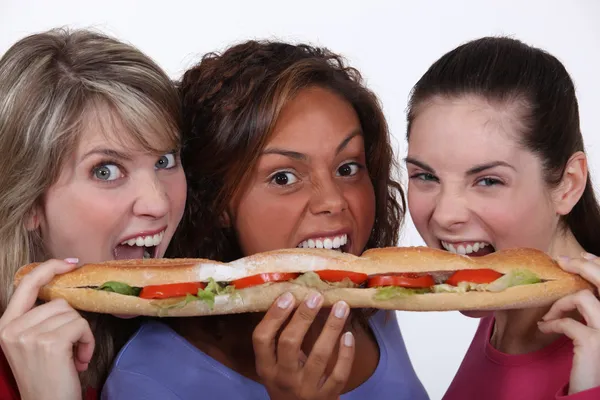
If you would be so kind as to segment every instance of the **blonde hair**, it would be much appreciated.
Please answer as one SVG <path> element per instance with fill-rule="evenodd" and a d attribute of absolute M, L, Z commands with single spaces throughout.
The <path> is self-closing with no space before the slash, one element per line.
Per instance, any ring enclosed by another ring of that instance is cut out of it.
<path fill-rule="evenodd" d="M 43 261 L 48 255 L 39 235 L 26 229 L 26 223 L 33 207 L 41 201 L 45 192 L 56 181 L 64 161 L 76 149 L 81 134 L 90 118 L 100 118 L 119 122 L 125 129 L 111 133 L 120 135 L 119 139 L 133 142 L 152 152 L 171 150 L 180 145 L 180 101 L 175 87 L 167 75 L 149 58 L 135 48 L 105 35 L 85 30 L 57 29 L 23 38 L 11 47 L 0 60 L 0 303 L 0 313 L 4 312 L 13 289 L 13 276 L 18 267 L 34 261 Z M 84 382 L 98 386 L 107 371 L 115 351 L 111 330 L 112 323 L 99 317 L 88 317 L 96 335 L 97 351 Z M 157 137 L 160 149 L 156 148 Z"/>

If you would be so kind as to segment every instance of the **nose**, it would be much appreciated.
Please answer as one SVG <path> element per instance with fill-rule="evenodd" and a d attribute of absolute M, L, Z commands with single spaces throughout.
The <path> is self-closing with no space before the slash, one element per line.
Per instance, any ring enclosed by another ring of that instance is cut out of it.
<path fill-rule="evenodd" d="M 432 219 L 441 229 L 451 230 L 459 227 L 468 222 L 469 216 L 469 210 L 465 196 L 457 192 L 442 189 L 438 194 L 436 199 L 435 208 L 432 215 Z"/>
<path fill-rule="evenodd" d="M 165 187 L 155 174 L 151 174 L 147 179 L 140 179 L 136 188 L 137 192 L 133 208 L 133 212 L 137 216 L 156 218 L 162 218 L 169 212 L 169 197 Z"/>
<path fill-rule="evenodd" d="M 342 212 L 348 208 L 348 204 L 344 196 L 342 188 L 331 178 L 327 178 L 325 179 L 321 179 L 313 185 L 310 205 L 310 209 L 313 214 L 337 214 Z"/>

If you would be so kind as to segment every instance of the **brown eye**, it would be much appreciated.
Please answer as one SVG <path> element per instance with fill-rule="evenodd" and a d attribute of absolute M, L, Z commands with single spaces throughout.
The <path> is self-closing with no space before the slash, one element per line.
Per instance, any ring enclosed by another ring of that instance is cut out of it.
<path fill-rule="evenodd" d="M 355 175 L 358 171 L 359 170 L 359 166 L 355 163 L 348 163 L 339 167 L 337 173 L 338 176 L 351 176 Z"/>
<path fill-rule="evenodd" d="M 293 173 L 289 172 L 278 172 L 272 176 L 271 182 L 279 186 L 284 186 L 292 184 L 298 181 L 296 177 Z"/>

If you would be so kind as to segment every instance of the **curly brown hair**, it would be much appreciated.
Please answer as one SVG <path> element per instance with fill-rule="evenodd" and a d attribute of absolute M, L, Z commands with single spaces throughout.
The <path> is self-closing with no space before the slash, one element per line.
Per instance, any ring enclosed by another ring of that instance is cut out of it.
<path fill-rule="evenodd" d="M 235 234 L 231 228 L 224 227 L 220 218 L 229 204 L 243 192 L 264 146 L 268 141 L 282 108 L 303 88 L 316 86 L 331 90 L 352 105 L 359 118 L 364 138 L 367 166 L 376 196 L 376 218 L 366 249 L 396 245 L 405 213 L 405 198 L 402 188 L 393 175 L 398 168 L 390 142 L 388 126 L 377 97 L 363 83 L 360 73 L 347 65 L 342 57 L 325 48 L 268 41 L 249 41 L 231 47 L 221 54 L 211 53 L 204 56 L 201 62 L 187 71 L 179 85 L 183 103 L 183 138 L 182 161 L 188 181 L 188 198 L 185 214 L 169 251 L 169 256 L 207 258 L 226 262 L 242 257 Z"/>

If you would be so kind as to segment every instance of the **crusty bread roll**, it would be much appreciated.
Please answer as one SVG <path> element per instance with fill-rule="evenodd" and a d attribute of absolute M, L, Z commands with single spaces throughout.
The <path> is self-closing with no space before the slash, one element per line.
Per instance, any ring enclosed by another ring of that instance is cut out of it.
<path fill-rule="evenodd" d="M 40 290 L 39 297 L 47 301 L 58 298 L 66 299 L 75 309 L 101 313 L 155 316 L 196 316 L 266 311 L 280 295 L 288 291 L 294 295 L 298 302 L 303 300 L 310 291 L 318 290 L 324 295 L 324 307 L 331 306 L 338 300 L 344 300 L 353 308 L 370 308 L 411 311 L 494 310 L 524 308 L 548 305 L 566 295 L 592 286 L 579 276 L 565 272 L 546 253 L 531 249 L 516 249 L 499 251 L 482 257 L 470 257 L 424 247 L 370 249 L 359 256 L 323 249 L 287 249 L 256 254 L 228 263 L 224 263 L 202 259 L 164 259 L 120 260 L 84 265 L 74 271 L 56 277 Z M 283 272 L 301 273 L 329 270 L 337 270 L 362 273 L 370 276 L 404 273 L 430 274 L 446 277 L 455 270 L 491 269 L 504 274 L 524 269 L 536 275 L 541 281 L 509 287 L 499 291 L 486 291 L 485 287 L 464 292 L 403 294 L 385 299 L 376 296 L 380 288 L 359 287 L 343 288 L 320 284 L 314 287 L 303 282 L 290 281 L 269 283 L 237 290 L 232 294 L 215 295 L 213 305 L 202 300 L 192 301 L 184 305 L 181 297 L 166 299 L 146 299 L 133 295 L 126 295 L 96 289 L 107 281 L 115 281 L 135 287 L 193 282 L 207 282 L 211 279 L 224 285 L 235 280 L 264 273 Z M 16 284 L 38 264 L 31 264 L 20 268 L 15 277 Z"/>

